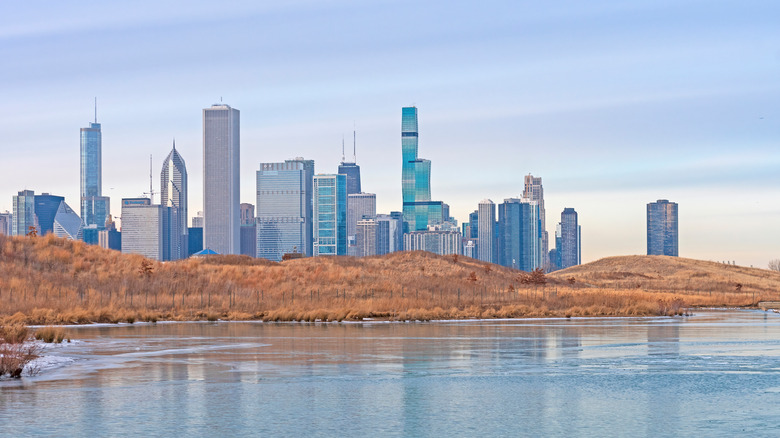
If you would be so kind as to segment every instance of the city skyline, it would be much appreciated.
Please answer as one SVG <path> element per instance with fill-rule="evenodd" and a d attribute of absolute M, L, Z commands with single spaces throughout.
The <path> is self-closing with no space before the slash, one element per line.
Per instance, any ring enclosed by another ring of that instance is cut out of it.
<path fill-rule="evenodd" d="M 16 5 L 3 5 L 3 52 L 15 67 L 0 73 L 15 109 L 0 121 L 6 140 L 0 149 L 7 172 L 0 177 L 0 211 L 11 210 L 12 196 L 24 189 L 63 195 L 74 208 L 79 197 L 76 127 L 89 126 L 94 95 L 98 95 L 103 141 L 103 196 L 111 196 L 111 211 L 119 211 L 121 198 L 139 196 L 148 189 L 148 154 L 153 153 L 157 170 L 173 135 L 192 169 L 202 169 L 199 109 L 224 99 L 242 110 L 241 202 L 254 202 L 254 172 L 259 164 L 301 156 L 316 160 L 318 172 L 336 172 L 342 137 L 356 127 L 361 140 L 362 184 L 377 197 L 377 210 L 386 213 L 400 209 L 397 108 L 412 105 L 421 107 L 420 126 L 424 157 L 436 164 L 431 182 L 433 198 L 447 202 L 459 223 L 485 198 L 500 200 L 521 195 L 525 173 L 545 178 L 545 208 L 555 215 L 566 207 L 576 208 L 584 234 L 583 263 L 605 256 L 645 253 L 645 204 L 666 197 L 684 206 L 686 214 L 680 224 L 681 256 L 762 266 L 777 255 L 780 237 L 774 233 L 729 234 L 735 222 L 743 229 L 770 229 L 780 218 L 777 138 L 780 113 L 775 104 L 780 90 L 775 81 L 780 64 L 778 31 L 771 18 L 777 15 L 779 5 L 727 2 L 707 6 L 686 1 L 669 4 L 639 1 L 626 6 L 601 2 L 561 6 L 491 2 L 476 10 L 464 4 L 420 6 L 415 17 L 401 19 L 398 5 L 310 4 L 229 6 L 218 14 L 206 3 L 193 3 L 185 14 L 177 4 L 157 8 L 154 18 L 141 12 L 120 13 L 111 6 L 57 5 L 34 13 Z M 218 66 L 201 61 L 202 47 L 227 42 L 214 29 L 234 29 L 242 36 L 220 53 Z M 87 71 L 77 60 L 86 45 L 100 62 Z M 190 212 L 203 210 L 199 190 L 191 190 Z M 417 60 L 413 75 L 400 66 L 407 59 Z M 192 187 L 202 187 L 202 174 L 191 172 Z M 718 205 L 725 196 L 735 205 L 726 212 Z M 279 30 L 292 27 L 306 29 L 301 36 Z M 402 23 L 402 37 L 386 23 Z M 256 38 L 248 29 L 263 29 Z M 333 33 L 331 26 L 350 31 Z M 555 220 L 545 229 L 552 235 Z"/>

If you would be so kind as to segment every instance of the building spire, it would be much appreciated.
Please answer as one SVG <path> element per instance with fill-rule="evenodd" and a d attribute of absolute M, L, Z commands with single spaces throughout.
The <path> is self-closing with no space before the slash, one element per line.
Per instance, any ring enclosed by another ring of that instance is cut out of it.
<path fill-rule="evenodd" d="M 175 152 L 175 136 L 173 139 L 173 149 Z"/>
<path fill-rule="evenodd" d="M 343 164 L 346 160 L 345 159 L 345 148 L 344 143 L 345 145 L 344 136 L 342 136 L 342 162 Z"/>
<path fill-rule="evenodd" d="M 95 122 L 94 122 L 96 125 L 97 121 L 97 99 L 95 96 L 94 100 L 94 104 Z"/>
<path fill-rule="evenodd" d="M 353 123 L 353 162 L 357 163 L 356 162 L 356 131 L 354 121 Z"/>

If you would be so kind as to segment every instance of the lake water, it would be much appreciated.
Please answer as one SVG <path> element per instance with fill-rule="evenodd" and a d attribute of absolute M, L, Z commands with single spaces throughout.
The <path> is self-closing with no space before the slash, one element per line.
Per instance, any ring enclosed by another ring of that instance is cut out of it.
<path fill-rule="evenodd" d="M 325 324 L 230 322 L 208 323 L 169 323 L 70 327 L 75 343 L 50 348 L 45 354 L 60 366 L 20 380 L 0 382 L 0 436 L 243 436 L 247 435 L 384 436 L 610 436 L 780 436 L 780 315 L 758 311 L 699 311 L 694 317 L 471 321 L 419 323 L 384 323 L 380 322 Z"/>

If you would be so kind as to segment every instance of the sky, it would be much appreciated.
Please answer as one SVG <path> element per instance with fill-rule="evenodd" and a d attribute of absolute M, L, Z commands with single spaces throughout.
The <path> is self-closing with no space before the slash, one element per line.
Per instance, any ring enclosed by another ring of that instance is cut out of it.
<path fill-rule="evenodd" d="M 79 208 L 79 129 L 94 120 L 94 97 L 103 133 L 103 188 L 118 216 L 121 197 L 136 197 L 149 190 L 149 155 L 153 157 L 153 187 L 159 191 L 161 165 L 174 140 L 189 169 L 189 214 L 202 210 L 202 109 L 221 101 L 241 111 L 241 201 L 255 204 L 255 173 L 261 162 L 275 162 L 299 156 L 315 160 L 316 173 L 336 173 L 344 137 L 350 158 L 354 126 L 363 190 L 377 194 L 378 213 L 401 210 L 400 107 L 418 106 L 420 157 L 432 160 L 432 198 L 449 203 L 453 217 L 462 222 L 483 198 L 498 202 L 521 195 L 525 174 L 543 177 L 547 229 L 552 235 L 564 207 L 576 208 L 582 228 L 582 260 L 586 262 L 613 255 L 646 253 L 646 203 L 665 198 L 679 204 L 679 253 L 684 257 L 766 267 L 768 260 L 780 257 L 780 46 L 779 1 L 650 0 L 616 1 L 298 1 L 168 2 L 44 1 L 0 2 L 0 88 L 4 102 L 0 114 L 0 211 L 11 210 L 13 194 L 25 189 L 62 195 L 77 212 Z"/>

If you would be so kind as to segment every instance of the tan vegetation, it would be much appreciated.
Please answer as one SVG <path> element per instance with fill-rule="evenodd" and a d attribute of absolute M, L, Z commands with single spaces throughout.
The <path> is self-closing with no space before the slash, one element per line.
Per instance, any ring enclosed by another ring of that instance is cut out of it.
<path fill-rule="evenodd" d="M 463 257 L 444 257 L 422 252 L 403 252 L 367 258 L 335 257 L 292 259 L 278 263 L 242 256 L 216 256 L 163 263 L 50 236 L 30 238 L 0 236 L 0 316 L 11 322 L 44 325 L 98 322 L 123 322 L 173 320 L 261 319 L 268 321 L 334 321 L 379 318 L 406 320 L 519 317 L 681 314 L 690 306 L 749 306 L 761 301 L 780 300 L 780 273 L 683 259 L 642 257 L 611 258 L 544 276 L 541 272 L 527 273 Z M 736 282 L 743 284 L 741 292 L 735 290 Z"/>
<path fill-rule="evenodd" d="M 62 343 L 66 337 L 65 330 L 60 327 L 56 327 L 48 326 L 36 330 L 34 336 L 36 340 L 40 340 L 47 343 Z"/>
<path fill-rule="evenodd" d="M 31 361 L 38 357 L 39 347 L 33 344 L 28 343 L 29 337 L 29 330 L 24 324 L 16 323 L 14 324 L 6 324 L 0 325 L 0 377 L 7 376 L 13 378 L 20 378 L 25 367 Z"/>

